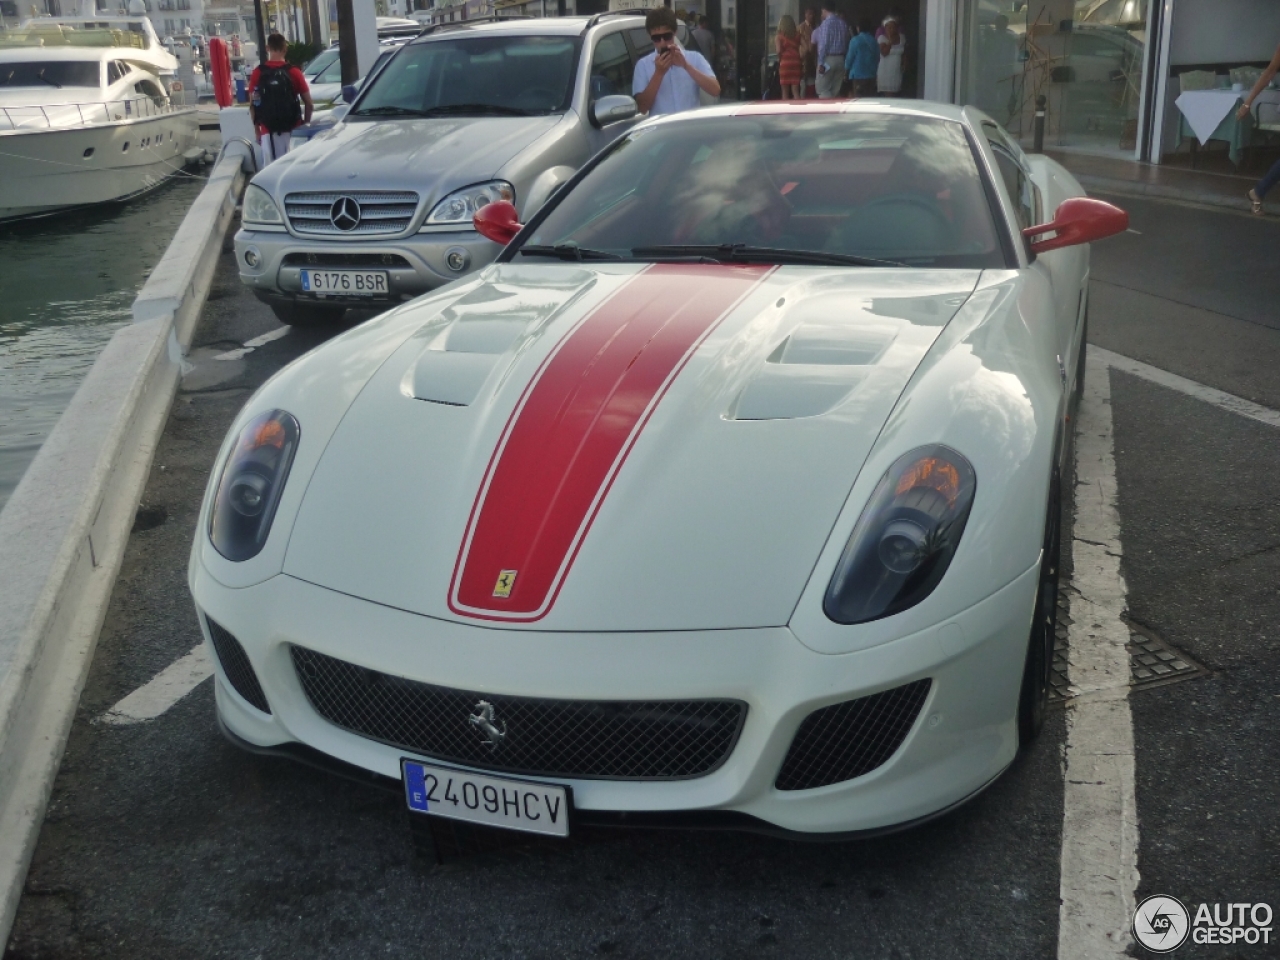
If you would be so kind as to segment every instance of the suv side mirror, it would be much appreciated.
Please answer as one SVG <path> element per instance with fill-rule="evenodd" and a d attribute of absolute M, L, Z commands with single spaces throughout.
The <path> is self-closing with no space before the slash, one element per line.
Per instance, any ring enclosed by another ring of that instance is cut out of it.
<path fill-rule="evenodd" d="M 592 125 L 598 128 L 633 118 L 638 114 L 638 108 L 636 102 L 632 97 L 623 95 L 610 95 L 599 98 L 588 106 L 588 118 Z"/>
<path fill-rule="evenodd" d="M 353 103 L 358 92 L 357 86 L 353 84 L 343 85 L 341 92 L 341 96 L 343 101 L 348 104 Z"/>
<path fill-rule="evenodd" d="M 1023 236 L 1032 239 L 1031 249 L 1034 254 L 1102 239 L 1125 231 L 1129 225 L 1129 215 L 1121 209 L 1103 201 L 1085 197 L 1068 198 L 1059 205 L 1053 222 L 1037 225 L 1023 230 Z M 1036 241 L 1032 238 L 1053 231 L 1056 235 L 1048 239 Z"/>
<path fill-rule="evenodd" d="M 524 226 L 518 222 L 518 214 L 513 204 L 507 201 L 497 201 L 486 205 L 478 210 L 473 217 L 474 228 L 485 238 L 505 246 Z"/>

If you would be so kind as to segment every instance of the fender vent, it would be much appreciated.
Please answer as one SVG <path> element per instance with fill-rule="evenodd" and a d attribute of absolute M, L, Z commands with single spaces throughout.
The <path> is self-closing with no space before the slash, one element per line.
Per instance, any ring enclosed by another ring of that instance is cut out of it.
<path fill-rule="evenodd" d="M 228 681 L 236 692 L 254 707 L 264 713 L 270 714 L 271 710 L 247 655 L 239 641 L 229 632 L 211 619 L 206 617 L 206 621 L 214 649 Z"/>
<path fill-rule="evenodd" d="M 864 775 L 884 764 L 902 745 L 921 711 L 931 686 L 931 679 L 923 679 L 891 690 L 821 708 L 807 716 L 796 734 L 776 781 L 776 789 L 783 791 L 810 789 L 848 780 Z"/>

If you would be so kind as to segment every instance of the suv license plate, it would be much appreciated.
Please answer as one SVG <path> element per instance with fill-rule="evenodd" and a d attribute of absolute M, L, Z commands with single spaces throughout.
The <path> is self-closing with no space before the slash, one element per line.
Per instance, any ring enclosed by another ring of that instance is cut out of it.
<path fill-rule="evenodd" d="M 304 292 L 322 295 L 334 295 L 347 297 L 376 296 L 386 296 L 389 292 L 387 272 L 381 271 L 330 270 L 301 269 L 301 285 Z"/>
<path fill-rule="evenodd" d="M 408 808 L 412 811 L 501 828 L 562 837 L 569 836 L 568 814 L 569 794 L 567 787 L 477 774 L 453 769 L 436 767 L 405 759 L 401 764 Z"/>

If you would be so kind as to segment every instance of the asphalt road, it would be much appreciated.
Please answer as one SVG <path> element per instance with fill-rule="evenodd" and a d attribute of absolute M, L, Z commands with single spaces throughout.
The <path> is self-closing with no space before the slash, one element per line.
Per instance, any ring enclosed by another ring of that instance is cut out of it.
<path fill-rule="evenodd" d="M 273 316 L 240 289 L 227 256 L 201 328 L 201 345 L 161 443 L 47 817 L 5 960 L 104 958 L 651 957 L 1045 958 L 1057 955 L 1065 719 L 1056 708 L 1040 740 L 983 797 L 947 818 L 905 834 L 852 844 L 806 844 L 735 834 L 604 831 L 563 846 L 527 845 L 437 859 L 417 853 L 400 796 L 289 763 L 241 753 L 218 736 L 209 681 L 156 720 L 131 727 L 104 726 L 94 719 L 200 642 L 184 573 L 198 505 L 221 436 L 255 385 L 325 336 L 298 329 L 234 361 L 212 358 L 278 326 Z M 1111 373 L 1122 536 L 1131 618 L 1211 669 L 1210 677 L 1133 693 L 1142 881 L 1137 894 L 1167 893 L 1189 902 L 1268 902 L 1279 911 L 1280 674 L 1280 509 L 1273 479 L 1280 464 L 1280 431 L 1134 377 Z M 1091 337 L 1098 345 L 1280 409 L 1280 331 L 1280 273 L 1273 268 L 1280 224 L 1168 204 L 1124 200 L 1139 231 L 1095 248 Z M 1176 957 L 1280 957 L 1274 935 L 1270 946 L 1185 946 Z M 1215 266 L 1234 281 L 1214 296 Z"/>

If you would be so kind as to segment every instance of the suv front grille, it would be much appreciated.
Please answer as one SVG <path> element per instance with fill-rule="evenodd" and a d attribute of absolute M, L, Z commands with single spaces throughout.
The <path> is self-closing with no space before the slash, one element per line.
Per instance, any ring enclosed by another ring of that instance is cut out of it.
<path fill-rule="evenodd" d="M 301 253 L 290 253 L 285 255 L 281 264 L 286 267 L 306 267 L 310 266 L 342 268 L 382 267 L 407 268 L 411 266 L 408 260 L 402 256 L 392 253 L 323 253 L 310 251 Z"/>
<path fill-rule="evenodd" d="M 310 703 L 323 718 L 348 731 L 429 757 L 495 771 L 542 776 L 631 780 L 665 780 L 698 777 L 711 772 L 725 762 L 738 738 L 748 707 L 737 700 L 613 701 L 558 700 L 507 696 L 445 688 L 381 673 L 293 645 L 291 653 L 297 676 Z M 493 706 L 493 724 L 506 732 L 499 743 L 491 746 L 470 719 L 482 700 Z"/>
<path fill-rule="evenodd" d="M 903 744 L 923 706 L 931 686 L 931 680 L 924 679 L 872 695 L 831 705 L 810 713 L 798 729 L 776 780 L 776 788 L 782 791 L 810 789 L 859 777 L 884 764 Z"/>
<path fill-rule="evenodd" d="M 351 191 L 347 192 L 313 192 L 288 194 L 285 198 L 285 212 L 293 230 L 299 234 L 331 237 L 338 236 L 354 236 L 395 235 L 407 230 L 417 208 L 419 198 L 416 192 Z M 359 207 L 359 219 L 352 228 L 345 229 L 336 225 L 331 215 L 335 203 L 342 198 L 351 198 Z"/>

